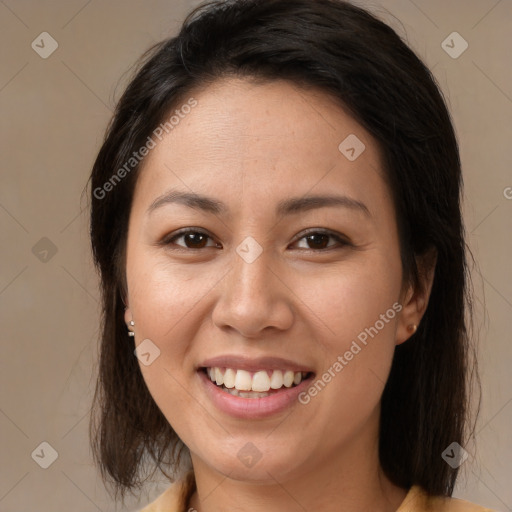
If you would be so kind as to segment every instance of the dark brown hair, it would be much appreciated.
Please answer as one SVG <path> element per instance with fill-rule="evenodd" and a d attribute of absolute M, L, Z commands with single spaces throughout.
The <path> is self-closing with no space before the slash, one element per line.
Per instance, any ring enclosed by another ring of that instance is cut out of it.
<path fill-rule="evenodd" d="M 189 14 L 178 35 L 155 45 L 144 57 L 137 72 L 119 101 L 91 174 L 91 239 L 94 258 L 100 273 L 103 307 L 100 364 L 91 428 L 91 439 L 95 457 L 106 480 L 111 480 L 120 494 L 143 483 L 142 471 L 151 463 L 153 468 L 163 469 L 178 464 L 183 445 L 149 394 L 129 342 L 124 317 L 125 276 L 124 255 L 131 203 L 139 164 L 105 192 L 104 186 L 180 102 L 192 91 L 225 76 L 264 80 L 284 79 L 301 86 L 312 87 L 334 97 L 379 143 L 386 177 L 396 208 L 404 279 L 419 286 L 416 258 L 434 247 L 437 252 L 437 264 L 429 304 L 419 328 L 410 340 L 396 348 L 391 370 L 382 398 L 380 438 L 380 462 L 389 479 L 404 489 L 418 483 L 430 494 L 450 496 L 459 470 L 451 468 L 440 455 L 454 440 L 464 446 L 468 432 L 469 376 L 477 363 L 471 359 L 466 313 L 471 311 L 466 247 L 460 205 L 462 181 L 458 145 L 447 107 L 434 77 L 418 57 L 389 26 L 361 8 L 340 0 L 240 0 L 209 2 Z"/>

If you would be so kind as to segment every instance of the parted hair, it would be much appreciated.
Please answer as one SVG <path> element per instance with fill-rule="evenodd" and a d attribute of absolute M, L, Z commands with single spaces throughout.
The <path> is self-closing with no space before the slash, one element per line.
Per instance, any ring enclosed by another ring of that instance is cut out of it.
<path fill-rule="evenodd" d="M 381 466 L 392 482 L 404 488 L 417 484 L 433 495 L 452 495 L 458 471 L 445 462 L 440 454 L 454 441 L 463 446 L 472 433 L 470 378 L 478 375 L 472 349 L 470 321 L 472 305 L 466 243 L 461 212 L 462 178 L 458 144 L 444 96 L 429 69 L 390 26 L 362 8 L 341 0 L 220 0 L 202 4 L 187 16 L 178 34 L 153 46 L 142 57 L 116 108 L 90 175 L 91 204 L 90 235 L 94 262 L 99 272 L 102 296 L 102 315 L 98 377 L 90 426 L 91 447 L 103 477 L 121 495 L 142 485 L 158 468 L 166 474 L 178 466 L 187 450 L 153 400 L 144 381 L 124 321 L 124 302 L 126 297 L 125 256 L 129 215 L 140 164 L 134 166 L 119 183 L 100 196 L 98 192 L 190 92 L 226 76 L 265 81 L 282 80 L 329 94 L 376 139 L 382 156 L 383 170 L 395 206 L 404 279 L 420 287 L 418 257 L 434 249 L 438 255 L 429 303 L 417 332 L 408 341 L 396 347 L 390 374 L 382 396 L 379 445 Z"/>

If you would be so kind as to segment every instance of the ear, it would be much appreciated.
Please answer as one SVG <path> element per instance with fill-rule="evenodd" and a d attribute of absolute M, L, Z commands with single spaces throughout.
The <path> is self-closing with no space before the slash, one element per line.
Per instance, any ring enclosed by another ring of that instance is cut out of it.
<path fill-rule="evenodd" d="M 396 345 L 400 344 L 406 341 L 414 334 L 415 330 L 412 326 L 419 326 L 422 318 L 427 308 L 434 279 L 437 260 L 437 250 L 434 247 L 422 255 L 416 257 L 416 262 L 418 270 L 418 278 L 419 282 L 417 286 L 410 282 L 403 291 L 401 297 L 402 310 L 398 322 L 396 334 Z"/>
<path fill-rule="evenodd" d="M 127 326 L 129 325 L 131 320 L 133 319 L 131 311 L 129 307 L 127 306 L 125 309 L 124 315 L 124 319 Z"/>

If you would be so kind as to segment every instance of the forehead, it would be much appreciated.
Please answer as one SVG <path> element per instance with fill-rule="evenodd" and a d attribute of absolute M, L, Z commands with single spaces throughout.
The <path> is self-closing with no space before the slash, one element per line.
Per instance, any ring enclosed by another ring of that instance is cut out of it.
<path fill-rule="evenodd" d="M 194 108 L 181 111 L 178 103 L 170 114 L 181 112 L 178 123 L 158 140 L 144 161 L 136 192 L 147 204 L 167 189 L 176 186 L 193 192 L 249 198 L 248 191 L 255 204 L 285 195 L 301 195 L 309 192 L 322 193 L 338 191 L 375 203 L 377 195 L 387 195 L 382 177 L 378 144 L 335 100 L 318 90 L 304 89 L 286 81 L 274 81 L 263 83 L 240 79 L 222 79 L 200 90 L 193 91 L 182 101 L 185 105 L 192 97 L 197 103 Z"/>

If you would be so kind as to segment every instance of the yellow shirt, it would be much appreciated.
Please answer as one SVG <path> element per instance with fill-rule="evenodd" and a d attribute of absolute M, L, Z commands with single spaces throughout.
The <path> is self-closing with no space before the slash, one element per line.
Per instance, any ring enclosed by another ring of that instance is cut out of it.
<path fill-rule="evenodd" d="M 396 512 L 495 512 L 490 509 L 457 498 L 439 497 L 429 497 L 422 488 L 418 486 L 413 486 L 409 491 L 404 500 Z M 139 512 L 189 512 L 188 506 L 189 499 L 195 489 L 195 483 L 193 471 L 189 471 L 182 479 L 178 480 L 173 484 L 153 502 Z M 189 511 L 193 512 L 193 508 Z"/>

